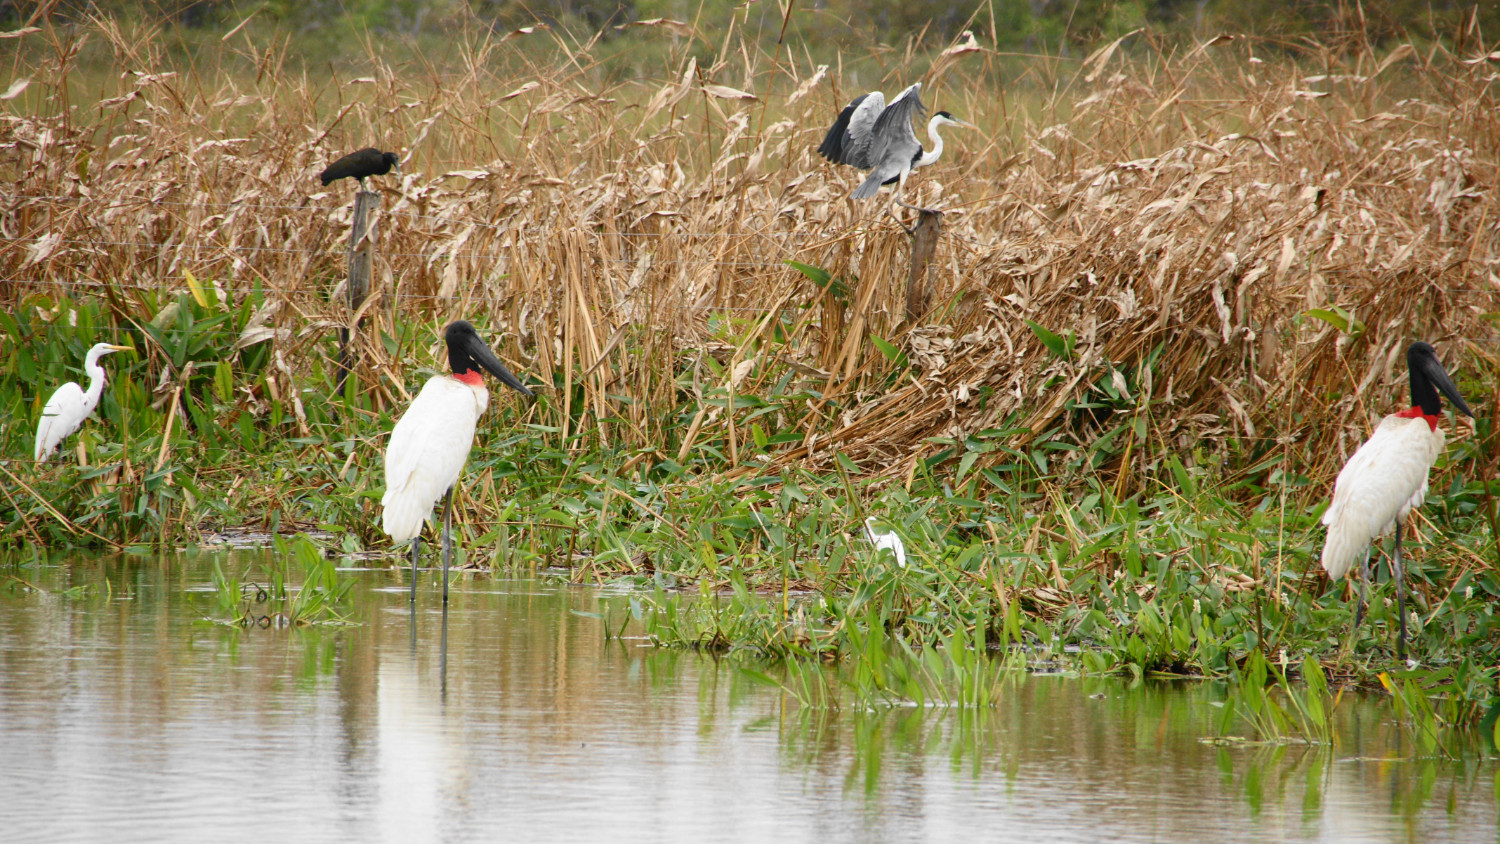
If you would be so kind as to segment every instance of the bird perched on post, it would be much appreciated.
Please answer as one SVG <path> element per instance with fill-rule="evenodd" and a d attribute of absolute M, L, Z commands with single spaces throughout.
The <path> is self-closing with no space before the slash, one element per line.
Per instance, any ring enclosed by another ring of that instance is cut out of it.
<path fill-rule="evenodd" d="M 393 152 L 382 152 L 372 146 L 343 156 L 325 168 L 319 176 L 324 187 L 337 180 L 350 177 L 357 179 L 362 190 L 366 188 L 365 179 L 370 176 L 387 174 L 393 169 L 400 175 L 399 156 Z"/>
<path fill-rule="evenodd" d="M 861 199 L 876 195 L 882 185 L 898 183 L 894 199 L 900 203 L 900 192 L 912 169 L 936 163 L 945 146 L 938 128 L 949 125 L 966 128 L 975 128 L 945 111 L 938 111 L 928 122 L 928 135 L 933 147 L 925 151 L 912 128 L 912 118 L 920 118 L 926 110 L 920 99 L 921 82 L 902 91 L 888 106 L 881 91 L 873 91 L 855 98 L 843 109 L 818 148 L 819 153 L 831 162 L 845 164 L 873 172 L 850 194 L 852 199 Z"/>
<path fill-rule="evenodd" d="M 68 382 L 59 387 L 46 402 L 37 430 L 34 451 L 34 461 L 45 461 L 63 440 L 78 429 L 97 407 L 105 382 L 105 372 L 99 364 L 100 357 L 114 352 L 127 350 L 131 347 L 100 343 L 90 348 L 85 358 L 84 369 L 90 380 L 86 391 L 75 382 Z"/>
<path fill-rule="evenodd" d="M 1320 561 L 1332 580 L 1343 579 L 1356 559 L 1360 559 L 1363 582 L 1354 624 L 1358 625 L 1370 577 L 1369 556 L 1372 541 L 1395 528 L 1394 552 L 1389 558 L 1391 577 L 1397 583 L 1400 630 L 1397 647 L 1398 658 L 1404 659 L 1406 631 L 1404 574 L 1401 561 L 1401 526 L 1408 514 L 1423 503 L 1427 492 L 1429 471 L 1444 446 L 1440 395 L 1445 396 L 1459 411 L 1474 416 L 1427 342 L 1414 342 L 1407 351 L 1412 408 L 1384 417 L 1371 436 L 1346 463 L 1336 479 L 1334 497 L 1322 520 L 1328 532 Z"/>
<path fill-rule="evenodd" d="M 414 602 L 421 530 L 439 497 L 443 497 L 443 592 L 445 604 L 448 596 L 447 576 L 451 551 L 451 499 L 470 450 L 479 416 L 487 409 L 489 397 L 480 373 L 483 369 L 528 398 L 535 395 L 517 379 L 479 337 L 473 325 L 463 319 L 450 324 L 444 333 L 452 376 L 432 376 L 393 429 L 384 457 L 387 485 L 382 501 L 382 527 L 395 543 L 411 542 L 412 574 L 411 598 Z"/>

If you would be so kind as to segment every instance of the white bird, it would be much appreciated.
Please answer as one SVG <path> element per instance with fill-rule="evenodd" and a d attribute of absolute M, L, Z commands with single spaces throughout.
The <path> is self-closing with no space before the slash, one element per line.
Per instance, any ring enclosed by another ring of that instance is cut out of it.
<path fill-rule="evenodd" d="M 1407 351 L 1412 407 L 1383 418 L 1372 435 L 1351 457 L 1337 477 L 1333 499 L 1322 520 L 1328 531 L 1321 558 L 1323 567 L 1333 581 L 1345 577 L 1357 558 L 1361 560 L 1361 596 L 1354 623 L 1358 625 L 1370 577 L 1369 558 L 1371 542 L 1395 528 L 1394 552 L 1389 559 L 1392 578 L 1397 581 L 1399 626 L 1398 658 L 1405 659 L 1405 593 L 1401 554 L 1401 526 L 1410 511 L 1422 504 L 1427 492 L 1429 471 L 1444 446 L 1439 390 L 1458 409 L 1472 418 L 1473 414 L 1443 368 L 1432 346 L 1419 340 Z"/>
<path fill-rule="evenodd" d="M 902 91 L 887 107 L 882 91 L 873 91 L 855 98 L 842 111 L 818 148 L 818 152 L 830 161 L 873 171 L 851 194 L 851 198 L 860 199 L 877 195 L 882 185 L 898 184 L 894 198 L 899 202 L 900 193 L 912 169 L 936 163 L 945 146 L 938 128 L 948 125 L 966 128 L 975 127 L 945 111 L 939 111 L 928 121 L 928 135 L 933 148 L 924 150 L 912 127 L 913 117 L 920 118 L 926 110 L 920 99 L 921 82 Z"/>
<path fill-rule="evenodd" d="M 877 558 L 881 550 L 890 550 L 899 568 L 906 568 L 906 558 L 904 545 L 900 537 L 893 530 L 877 530 L 875 525 L 876 517 L 870 516 L 864 521 L 866 535 L 874 548 Z"/>
<path fill-rule="evenodd" d="M 114 352 L 127 350 L 131 347 L 102 343 L 93 346 L 86 355 L 84 369 L 90 380 L 87 392 L 75 382 L 65 383 L 54 392 L 45 405 L 37 429 L 33 459 L 39 462 L 46 460 L 64 439 L 78 429 L 97 407 L 105 384 L 105 373 L 99 362 L 100 357 Z"/>
<path fill-rule="evenodd" d="M 445 340 L 453 376 L 432 376 L 394 427 L 384 456 L 387 488 L 382 500 L 382 527 L 395 543 L 411 542 L 412 570 L 411 598 L 414 602 L 421 530 L 439 497 L 443 497 L 443 602 L 448 600 L 448 570 L 451 551 L 451 497 L 472 446 L 477 421 L 488 406 L 489 397 L 480 370 L 485 370 L 527 397 L 535 395 L 509 371 L 479 337 L 471 323 L 459 320 L 446 327 Z"/>

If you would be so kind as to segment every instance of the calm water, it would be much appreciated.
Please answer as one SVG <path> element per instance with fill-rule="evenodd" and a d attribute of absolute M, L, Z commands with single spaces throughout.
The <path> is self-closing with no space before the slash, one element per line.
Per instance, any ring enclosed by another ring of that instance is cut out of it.
<path fill-rule="evenodd" d="M 1206 684 L 1147 684 L 1019 676 L 994 709 L 808 713 L 723 660 L 604 639 L 596 612 L 617 596 L 544 581 L 456 580 L 447 625 L 446 666 L 438 586 L 425 579 L 413 620 L 401 578 L 388 570 L 355 572 L 354 627 L 248 630 L 217 624 L 209 555 L 188 559 L 108 558 L 61 565 L 0 565 L 0 841 L 26 841 L 810 841 L 1493 841 L 1497 839 L 1496 764 L 1418 759 L 1374 700 L 1341 704 L 1337 748 L 1221 748 L 1197 740 L 1213 733 L 1220 690 Z M 248 569 L 261 551 L 218 557 L 231 572 Z"/>

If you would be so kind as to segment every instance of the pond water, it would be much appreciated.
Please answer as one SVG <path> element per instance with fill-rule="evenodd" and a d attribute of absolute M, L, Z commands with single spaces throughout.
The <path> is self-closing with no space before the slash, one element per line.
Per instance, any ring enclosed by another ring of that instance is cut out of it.
<path fill-rule="evenodd" d="M 810 711 L 736 668 L 741 661 L 650 647 L 642 640 L 606 641 L 598 613 L 611 594 L 551 581 L 456 577 L 445 627 L 437 583 L 424 577 L 414 614 L 400 572 L 350 571 L 353 626 L 251 629 L 224 625 L 211 580 L 213 562 L 246 571 L 260 550 L 219 555 L 77 559 L 62 563 L 0 564 L 0 839 L 11 842 L 260 840 L 335 841 L 1163 841 L 1494 841 L 1497 837 L 1496 765 L 1491 761 L 1420 758 L 1376 699 L 1342 701 L 1335 747 L 1207 745 L 1223 690 L 1205 683 L 1146 683 L 1017 674 L 994 707 Z"/>

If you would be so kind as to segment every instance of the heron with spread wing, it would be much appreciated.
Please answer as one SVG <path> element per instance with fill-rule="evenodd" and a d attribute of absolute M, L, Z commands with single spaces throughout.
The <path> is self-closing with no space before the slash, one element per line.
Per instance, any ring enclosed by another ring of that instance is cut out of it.
<path fill-rule="evenodd" d="M 873 91 L 855 98 L 844 108 L 818 148 L 818 153 L 830 161 L 870 171 L 870 175 L 850 194 L 854 200 L 875 196 L 883 185 L 897 184 L 894 200 L 901 204 L 900 192 L 912 169 L 935 163 L 942 154 L 945 145 L 938 129 L 943 126 L 974 127 L 945 111 L 939 111 L 928 121 L 928 135 L 932 146 L 930 150 L 924 149 L 913 130 L 912 119 L 919 119 L 927 111 L 920 98 L 921 83 L 915 83 L 903 91 L 887 106 L 882 91 Z"/>

